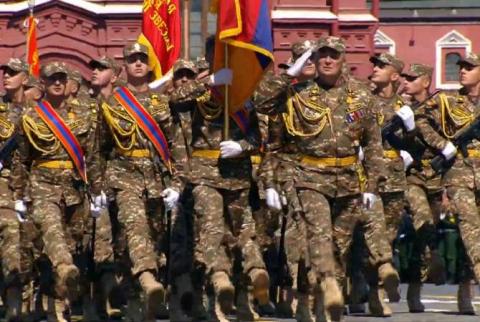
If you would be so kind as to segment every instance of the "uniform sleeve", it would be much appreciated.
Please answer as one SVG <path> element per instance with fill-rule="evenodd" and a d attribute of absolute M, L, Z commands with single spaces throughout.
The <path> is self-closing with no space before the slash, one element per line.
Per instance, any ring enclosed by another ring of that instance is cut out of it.
<path fill-rule="evenodd" d="M 87 143 L 87 162 L 88 176 L 93 194 L 98 195 L 104 188 L 104 175 L 106 168 L 106 161 L 105 156 L 102 152 L 102 122 L 101 124 L 103 118 L 101 113 L 99 113 L 99 107 L 97 103 L 92 103 L 91 108 L 91 128 Z"/>
<path fill-rule="evenodd" d="M 438 127 L 436 114 L 439 112 L 432 109 L 435 107 L 431 107 L 426 105 L 417 110 L 415 116 L 416 127 L 418 130 L 418 132 L 423 138 L 424 143 L 428 145 L 429 147 L 437 150 L 441 150 L 445 147 L 448 142 L 448 140 L 438 133 L 436 129 Z"/>
<path fill-rule="evenodd" d="M 258 113 L 270 115 L 274 115 L 279 113 L 280 108 L 286 104 L 288 97 L 288 88 L 292 82 L 292 78 L 286 75 L 276 76 L 268 72 L 261 81 L 253 95 L 252 102 L 253 106 Z"/>
<path fill-rule="evenodd" d="M 30 145 L 28 140 L 24 132 L 22 123 L 23 117 L 20 118 L 20 123 L 17 134 L 17 138 L 18 146 L 13 155 L 12 162 L 12 168 L 11 181 L 10 183 L 14 193 L 14 200 L 22 200 L 27 199 L 26 190 L 28 179 L 29 170 L 31 165 L 30 156 Z"/>
<path fill-rule="evenodd" d="M 363 120 L 363 134 L 360 142 L 364 152 L 365 158 L 363 162 L 367 178 L 367 183 L 366 192 L 375 193 L 378 191 L 378 186 L 384 182 L 386 177 L 386 167 L 385 160 L 383 157 L 383 147 L 382 143 L 381 130 L 378 124 L 376 116 L 374 113 L 367 112 L 366 116 Z M 371 99 L 368 106 L 368 110 L 372 112 L 372 108 L 375 103 L 375 100 Z"/>
<path fill-rule="evenodd" d="M 191 124 L 185 124 L 187 119 L 181 119 L 179 114 L 174 112 L 172 115 L 172 134 L 171 150 L 172 162 L 174 170 L 171 184 L 172 188 L 179 192 L 183 191 L 186 183 L 188 173 L 190 169 L 187 139 L 185 132 L 185 128 L 191 127 Z"/>

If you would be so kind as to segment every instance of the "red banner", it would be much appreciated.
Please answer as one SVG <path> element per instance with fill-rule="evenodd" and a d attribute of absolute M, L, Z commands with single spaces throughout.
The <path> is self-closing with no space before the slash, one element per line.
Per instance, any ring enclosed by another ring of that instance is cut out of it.
<path fill-rule="evenodd" d="M 149 48 L 149 63 L 156 77 L 159 78 L 170 70 L 177 59 L 179 58 L 181 46 L 181 31 L 180 8 L 179 0 L 144 0 L 143 11 L 143 18 L 142 33 L 139 38 L 139 42 L 145 45 Z"/>
<path fill-rule="evenodd" d="M 40 71 L 39 56 L 37 44 L 36 29 L 36 19 L 31 14 L 27 21 L 28 26 L 27 41 L 27 63 L 29 64 L 29 68 L 30 74 L 38 78 L 40 73 L 38 72 Z"/>

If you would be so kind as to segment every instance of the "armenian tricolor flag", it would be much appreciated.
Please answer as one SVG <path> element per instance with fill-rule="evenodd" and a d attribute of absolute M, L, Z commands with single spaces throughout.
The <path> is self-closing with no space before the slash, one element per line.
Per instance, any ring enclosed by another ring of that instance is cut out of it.
<path fill-rule="evenodd" d="M 217 14 L 217 38 L 215 52 L 214 71 L 226 67 L 233 69 L 233 80 L 229 90 L 229 104 L 230 112 L 233 113 L 242 108 L 255 90 L 264 73 L 273 61 L 273 47 L 272 32 L 268 0 L 212 0 L 210 4 L 210 10 Z M 227 56 L 228 67 L 225 64 L 226 49 L 228 51 Z"/>
<path fill-rule="evenodd" d="M 149 64 L 153 71 L 156 79 L 167 73 L 172 67 L 175 62 L 179 57 L 180 53 L 181 40 L 180 7 L 179 0 L 170 0 L 166 1 L 156 0 L 144 0 L 143 9 L 143 14 L 142 33 L 139 37 L 138 42 L 149 48 Z"/>
<path fill-rule="evenodd" d="M 27 20 L 28 31 L 27 34 L 27 62 L 29 65 L 29 69 L 30 74 L 38 78 L 40 73 L 39 55 L 38 50 L 37 44 L 36 29 L 37 22 L 32 13 Z"/>

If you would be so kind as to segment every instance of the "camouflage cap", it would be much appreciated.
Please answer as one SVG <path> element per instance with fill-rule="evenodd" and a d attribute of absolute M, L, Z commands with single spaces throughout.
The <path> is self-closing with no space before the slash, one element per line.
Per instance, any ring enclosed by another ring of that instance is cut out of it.
<path fill-rule="evenodd" d="M 103 56 L 97 59 L 94 59 L 89 62 L 89 66 L 92 68 L 99 65 L 104 67 L 108 69 L 112 69 L 116 74 L 120 71 L 120 67 L 114 59 L 107 56 Z"/>
<path fill-rule="evenodd" d="M 82 83 L 83 78 L 80 72 L 79 71 L 68 68 L 67 71 L 67 75 L 68 79 L 75 81 L 80 84 Z"/>
<path fill-rule="evenodd" d="M 340 53 L 344 53 L 346 49 L 345 43 L 344 42 L 341 38 L 333 36 L 327 36 L 329 37 L 324 37 L 319 39 L 317 43 L 317 49 L 320 49 L 324 47 L 328 47 L 333 49 L 339 52 Z"/>
<path fill-rule="evenodd" d="M 42 91 L 44 90 L 44 88 L 42 84 L 39 80 L 34 77 L 30 75 L 25 86 L 27 88 L 37 88 Z"/>
<path fill-rule="evenodd" d="M 425 75 L 426 75 L 430 78 L 431 78 L 433 73 L 433 69 L 431 66 L 423 64 L 411 64 L 408 70 L 400 75 L 403 77 L 408 76 L 419 77 Z"/>
<path fill-rule="evenodd" d="M 204 58 L 206 57 L 197 57 L 196 63 L 195 63 L 197 70 L 205 70 L 210 68 L 209 62 Z"/>
<path fill-rule="evenodd" d="M 130 45 L 125 46 L 123 52 L 124 59 L 130 56 L 131 55 L 138 53 L 142 53 L 148 56 L 148 48 L 144 45 L 137 42 Z"/>
<path fill-rule="evenodd" d="M 315 47 L 315 42 L 310 40 L 304 40 L 306 41 L 296 42 L 291 46 L 291 55 L 293 55 L 289 58 L 287 62 L 281 63 L 277 66 L 280 68 L 287 69 L 292 66 L 295 61 L 303 54 L 308 50 Z"/>
<path fill-rule="evenodd" d="M 457 62 L 457 65 L 465 64 L 469 64 L 473 66 L 480 66 L 480 55 L 478 54 L 472 53 L 468 53 L 466 57 L 461 59 Z"/>
<path fill-rule="evenodd" d="M 28 73 L 29 71 L 29 65 L 23 60 L 19 58 L 10 58 L 8 62 L 7 63 L 0 66 L 0 69 L 4 69 L 9 68 L 17 72 L 24 72 Z"/>
<path fill-rule="evenodd" d="M 191 61 L 189 60 L 179 59 L 174 63 L 173 68 L 173 72 L 175 73 L 180 70 L 182 69 L 186 69 L 192 71 L 193 73 L 197 73 L 197 69 L 194 63 Z"/>
<path fill-rule="evenodd" d="M 68 71 L 67 67 L 64 63 L 60 62 L 51 62 L 53 63 L 49 63 L 46 65 L 42 66 L 41 71 L 40 73 L 42 78 L 48 78 L 57 73 L 62 73 L 66 75 L 68 75 Z"/>
<path fill-rule="evenodd" d="M 388 53 L 381 53 L 381 54 L 377 56 L 372 56 L 369 61 L 373 63 L 380 62 L 384 64 L 389 65 L 395 68 L 397 72 L 401 73 L 405 65 L 403 61 L 402 61 L 397 57 Z"/>

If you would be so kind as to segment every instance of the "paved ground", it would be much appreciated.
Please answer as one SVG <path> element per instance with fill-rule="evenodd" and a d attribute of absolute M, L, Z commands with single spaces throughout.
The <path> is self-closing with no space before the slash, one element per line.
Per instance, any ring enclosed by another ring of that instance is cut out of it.
<path fill-rule="evenodd" d="M 475 322 L 480 322 L 480 316 L 467 316 L 457 315 L 456 292 L 458 287 L 449 285 L 443 286 L 426 285 L 424 288 L 422 301 L 426 308 L 426 312 L 421 314 L 412 314 L 408 313 L 408 308 L 405 299 L 399 303 L 391 304 L 394 314 L 391 318 L 379 318 L 371 317 L 366 314 L 361 314 L 346 317 L 346 322 L 378 322 L 382 321 L 389 322 Z M 290 319 L 269 319 L 265 318 L 260 321 L 294 322 L 294 320 Z M 480 313 L 480 297 L 476 297 L 474 303 L 478 308 Z M 402 285 L 401 295 L 404 298 L 406 293 L 406 286 Z M 158 322 L 168 322 L 168 320 L 158 320 Z M 478 285 L 475 290 L 478 294 Z M 82 320 L 73 319 L 77 322 Z M 231 321 L 236 321 L 233 317 Z"/>

